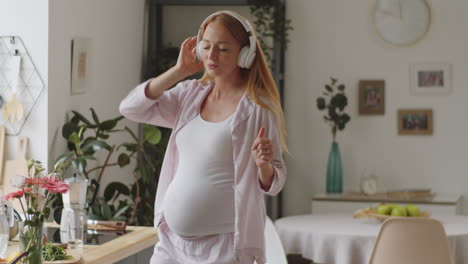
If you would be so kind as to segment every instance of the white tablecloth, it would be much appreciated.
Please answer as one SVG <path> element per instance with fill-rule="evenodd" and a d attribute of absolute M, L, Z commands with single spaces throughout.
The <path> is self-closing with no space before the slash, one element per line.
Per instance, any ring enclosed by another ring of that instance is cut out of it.
<path fill-rule="evenodd" d="M 277 220 L 275 224 L 287 254 L 301 254 L 306 258 L 318 263 L 337 264 L 367 264 L 370 258 L 375 241 L 381 226 L 381 221 L 370 219 L 354 219 L 348 214 L 332 214 L 328 215 L 301 215 L 282 218 Z M 431 217 L 440 221 L 444 226 L 456 264 L 468 264 L 468 217 L 464 216 L 438 216 L 436 215 Z"/>

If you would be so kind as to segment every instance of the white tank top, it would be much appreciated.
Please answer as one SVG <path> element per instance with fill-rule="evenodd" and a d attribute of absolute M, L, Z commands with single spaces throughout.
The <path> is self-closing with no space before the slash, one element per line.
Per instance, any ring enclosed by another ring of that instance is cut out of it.
<path fill-rule="evenodd" d="M 169 228 L 174 232 L 183 236 L 200 236 L 234 232 L 235 213 L 234 202 L 234 171 L 230 122 L 232 115 L 223 121 L 215 123 L 205 121 L 199 115 L 184 126 L 176 136 L 176 142 L 179 158 L 176 174 L 167 190 L 164 205 L 164 214 Z"/>

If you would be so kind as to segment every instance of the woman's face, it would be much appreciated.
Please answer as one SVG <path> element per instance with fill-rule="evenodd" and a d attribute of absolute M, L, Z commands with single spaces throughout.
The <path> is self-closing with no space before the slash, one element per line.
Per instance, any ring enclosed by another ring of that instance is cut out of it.
<path fill-rule="evenodd" d="M 226 77 L 239 71 L 240 69 L 237 64 L 237 61 L 240 50 L 240 45 L 227 29 L 220 23 L 216 21 L 208 24 L 204 33 L 202 40 L 200 41 L 201 49 L 201 54 L 205 69 L 209 76 L 214 77 Z"/>

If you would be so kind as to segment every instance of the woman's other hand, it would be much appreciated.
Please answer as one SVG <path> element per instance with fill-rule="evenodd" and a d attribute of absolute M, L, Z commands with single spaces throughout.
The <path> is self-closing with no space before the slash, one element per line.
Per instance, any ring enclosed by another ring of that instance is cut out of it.
<path fill-rule="evenodd" d="M 188 38 L 182 43 L 178 59 L 175 67 L 186 76 L 189 76 L 199 71 L 203 68 L 203 62 L 197 62 L 196 50 L 197 38 L 196 36 Z"/>
<path fill-rule="evenodd" d="M 265 167 L 270 165 L 270 162 L 273 158 L 273 147 L 272 140 L 264 137 L 265 133 L 265 128 L 261 128 L 257 137 L 253 144 L 252 149 L 253 156 L 257 166 L 260 168 L 265 168 Z"/>

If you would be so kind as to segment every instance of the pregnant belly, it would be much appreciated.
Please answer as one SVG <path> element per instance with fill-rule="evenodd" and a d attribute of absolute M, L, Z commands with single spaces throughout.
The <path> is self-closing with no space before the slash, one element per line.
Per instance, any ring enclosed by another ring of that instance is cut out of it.
<path fill-rule="evenodd" d="M 171 230 L 179 235 L 190 236 L 198 236 L 225 233 L 234 231 L 234 195 L 233 190 L 222 190 L 201 179 L 189 182 L 180 180 L 176 177 L 167 190 L 164 205 L 164 214 L 168 225 Z"/>

